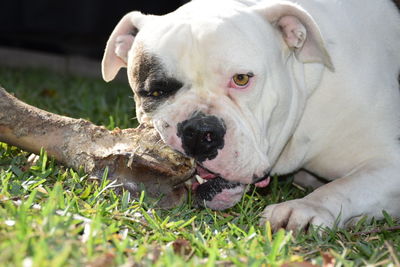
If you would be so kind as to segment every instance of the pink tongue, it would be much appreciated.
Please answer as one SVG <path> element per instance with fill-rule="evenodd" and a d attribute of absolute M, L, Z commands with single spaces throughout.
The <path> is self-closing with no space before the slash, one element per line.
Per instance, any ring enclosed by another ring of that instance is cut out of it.
<path fill-rule="evenodd" d="M 267 178 L 255 184 L 256 187 L 258 187 L 262 188 L 268 186 L 270 182 L 270 177 Z"/>
<path fill-rule="evenodd" d="M 217 175 L 211 173 L 206 170 L 200 166 L 197 166 L 197 174 L 202 178 L 206 180 L 212 179 L 216 177 Z"/>

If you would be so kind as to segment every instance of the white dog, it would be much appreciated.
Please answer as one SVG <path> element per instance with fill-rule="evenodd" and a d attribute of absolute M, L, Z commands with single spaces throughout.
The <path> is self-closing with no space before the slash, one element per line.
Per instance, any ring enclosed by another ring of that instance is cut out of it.
<path fill-rule="evenodd" d="M 129 82 L 135 93 L 136 109 L 139 121 L 152 121 L 165 142 L 175 149 L 195 158 L 202 168 L 199 173 L 208 180 L 218 175 L 229 181 L 247 184 L 263 181 L 270 175 L 299 172 L 295 178 L 297 182 L 314 186 L 320 185 L 314 176 L 322 177 L 332 182 L 322 186 L 304 198 L 267 206 L 262 215 L 263 220 L 269 220 L 274 228 L 300 229 L 312 224 L 332 227 L 336 222 L 340 228 L 362 216 L 382 218 L 382 209 L 395 216 L 400 215 L 400 96 L 398 78 L 400 71 L 400 14 L 391 0 L 298 0 L 294 1 L 208 0 L 194 0 L 172 13 L 162 16 L 144 15 L 138 12 L 128 13 L 118 24 L 109 39 L 103 60 L 103 76 L 106 81 L 111 81 L 122 67 L 127 67 Z"/>

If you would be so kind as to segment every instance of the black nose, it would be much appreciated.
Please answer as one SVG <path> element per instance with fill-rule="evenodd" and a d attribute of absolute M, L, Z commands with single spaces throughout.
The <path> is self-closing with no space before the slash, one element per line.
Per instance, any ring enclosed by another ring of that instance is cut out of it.
<path fill-rule="evenodd" d="M 218 149 L 222 149 L 224 146 L 224 136 L 226 132 L 226 127 L 223 120 L 211 115 L 206 115 L 201 112 L 196 112 L 189 119 L 177 124 L 177 135 L 181 138 L 184 151 L 188 156 L 194 157 L 197 161 L 202 162 L 208 159 L 210 160 L 216 157 L 218 153 Z"/>

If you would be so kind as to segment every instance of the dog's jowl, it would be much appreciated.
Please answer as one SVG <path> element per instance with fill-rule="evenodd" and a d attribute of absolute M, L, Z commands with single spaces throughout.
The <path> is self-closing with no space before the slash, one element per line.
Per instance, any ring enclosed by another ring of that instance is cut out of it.
<path fill-rule="evenodd" d="M 240 199 L 246 184 L 255 183 L 267 185 L 268 175 L 295 173 L 295 181 L 317 189 L 304 198 L 267 206 L 262 215 L 262 222 L 269 220 L 274 228 L 303 229 L 311 224 L 332 227 L 336 223 L 341 227 L 356 221 L 363 216 L 381 218 L 383 209 L 394 216 L 400 216 L 400 95 L 397 78 L 400 72 L 400 14 L 392 0 L 299 0 L 295 1 L 263 0 L 193 0 L 172 13 L 162 16 L 145 15 L 138 12 L 127 13 L 118 24 L 109 39 L 103 60 L 103 76 L 106 81 L 112 80 L 120 68 L 127 67 L 129 80 L 135 94 L 137 114 L 140 121 L 151 121 L 167 145 L 196 159 L 199 166 L 199 175 L 207 179 L 210 186 L 202 186 L 200 190 L 209 207 L 218 209 L 230 207 Z M 322 184 L 316 176 L 326 179 L 330 183 Z M 214 191 L 212 184 L 219 188 Z"/>

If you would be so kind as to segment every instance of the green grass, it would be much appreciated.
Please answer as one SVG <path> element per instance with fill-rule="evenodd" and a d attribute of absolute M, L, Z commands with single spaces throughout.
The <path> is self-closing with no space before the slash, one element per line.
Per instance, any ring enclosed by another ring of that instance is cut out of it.
<path fill-rule="evenodd" d="M 314 232 L 295 236 L 282 230 L 272 235 L 268 226 L 258 226 L 259 214 L 267 204 L 300 197 L 306 194 L 291 185 L 290 179 L 282 180 L 274 179 L 272 183 L 264 192 L 251 190 L 234 208 L 221 212 L 193 208 L 190 198 L 184 205 L 171 210 L 161 210 L 154 207 L 143 194 L 140 199 L 131 199 L 126 191 L 120 196 L 107 187 L 108 181 L 91 180 L 83 173 L 60 166 L 43 152 L 34 167 L 26 164 L 29 153 L 0 142 L 0 266 L 197 266 L 279 266 L 284 263 L 307 261 L 320 266 L 324 258 L 334 260 L 337 266 L 395 265 L 400 257 L 400 231 L 383 231 L 360 235 L 355 233 L 391 227 L 399 223 L 388 216 L 382 221 L 362 221 L 352 229 L 327 231 L 321 236 Z M 107 84 L 101 81 L 60 75 L 40 70 L 17 70 L 0 68 L 0 84 L 19 98 L 41 108 L 68 116 L 85 118 L 109 128 L 135 126 L 131 89 L 126 85 L 115 83 Z"/>

